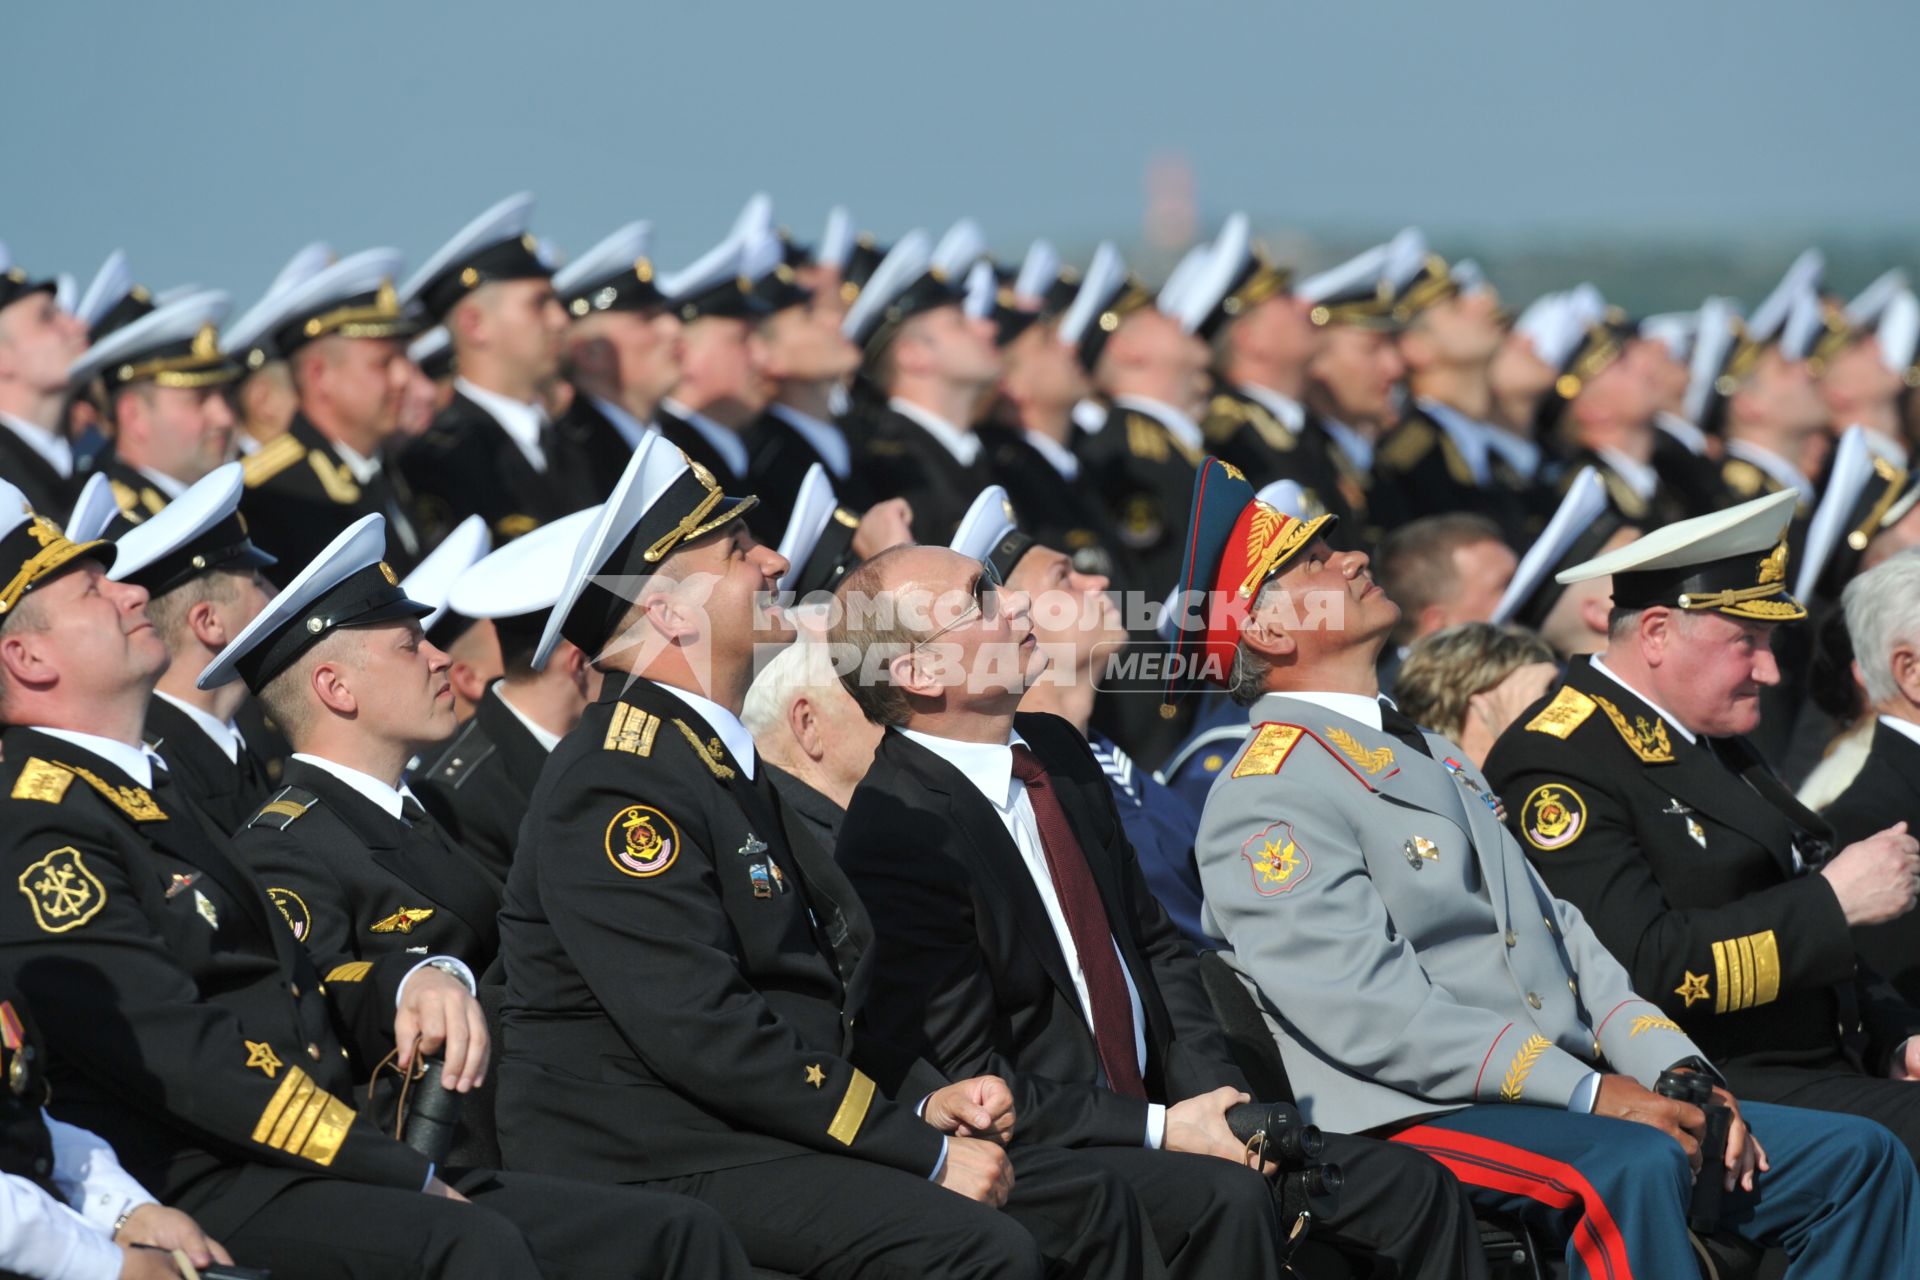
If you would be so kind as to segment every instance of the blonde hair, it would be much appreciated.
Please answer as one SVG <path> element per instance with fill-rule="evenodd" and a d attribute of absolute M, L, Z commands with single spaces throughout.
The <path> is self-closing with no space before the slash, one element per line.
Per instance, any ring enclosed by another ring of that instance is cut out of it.
<path fill-rule="evenodd" d="M 1532 632 L 1517 626 L 1472 622 L 1449 627 L 1421 638 L 1412 647 L 1394 680 L 1393 697 L 1402 712 L 1415 722 L 1456 741 L 1464 728 L 1471 696 L 1492 689 L 1521 667 L 1555 660 L 1552 648 Z"/>

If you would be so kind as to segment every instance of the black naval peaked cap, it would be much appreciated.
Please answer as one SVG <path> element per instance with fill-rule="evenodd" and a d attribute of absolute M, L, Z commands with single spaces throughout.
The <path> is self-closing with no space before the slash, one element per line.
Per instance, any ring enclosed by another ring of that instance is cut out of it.
<path fill-rule="evenodd" d="M 401 305 L 419 304 L 435 323 L 442 323 L 458 302 L 483 284 L 520 279 L 549 279 L 553 273 L 538 254 L 538 243 L 528 230 L 534 198 L 530 193 L 518 193 L 497 203 L 468 224 L 437 251 L 410 277 L 400 291 Z"/>

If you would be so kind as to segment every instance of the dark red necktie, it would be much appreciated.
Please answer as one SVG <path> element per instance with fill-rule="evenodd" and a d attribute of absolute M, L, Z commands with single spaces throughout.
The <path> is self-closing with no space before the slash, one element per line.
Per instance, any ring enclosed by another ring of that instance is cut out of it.
<path fill-rule="evenodd" d="M 1085 978 L 1097 1050 L 1113 1092 L 1145 1100 L 1146 1092 L 1138 1066 L 1131 997 L 1115 946 L 1112 928 L 1090 867 L 1043 765 L 1025 745 L 1013 746 L 1013 773 L 1025 786 L 1037 822 L 1044 854 Z"/>

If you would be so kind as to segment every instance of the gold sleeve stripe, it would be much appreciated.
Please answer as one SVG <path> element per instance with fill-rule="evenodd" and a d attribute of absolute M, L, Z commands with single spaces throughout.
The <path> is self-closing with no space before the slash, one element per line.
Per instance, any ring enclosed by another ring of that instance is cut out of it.
<path fill-rule="evenodd" d="M 298 1066 L 291 1069 L 265 1107 L 252 1134 L 253 1141 L 324 1166 L 331 1165 L 350 1129 L 354 1114 L 352 1107 L 322 1090 Z"/>
<path fill-rule="evenodd" d="M 336 967 L 326 975 L 325 982 L 356 982 L 364 980 L 372 969 L 372 962 L 361 961 L 348 963 Z"/>
<path fill-rule="evenodd" d="M 1740 1011 L 1773 1002 L 1778 998 L 1780 985 L 1780 965 L 1776 935 L 1769 931 L 1714 942 L 1712 946 L 1717 979 L 1715 1014 Z"/>
<path fill-rule="evenodd" d="M 269 815 L 283 816 L 296 819 L 302 817 L 308 811 L 308 806 L 293 801 L 277 800 L 263 806 L 256 816 Z"/>
<path fill-rule="evenodd" d="M 845 1094 L 828 1128 L 828 1135 L 843 1145 L 851 1146 L 869 1110 L 875 1090 L 874 1082 L 863 1072 L 856 1069 Z"/>

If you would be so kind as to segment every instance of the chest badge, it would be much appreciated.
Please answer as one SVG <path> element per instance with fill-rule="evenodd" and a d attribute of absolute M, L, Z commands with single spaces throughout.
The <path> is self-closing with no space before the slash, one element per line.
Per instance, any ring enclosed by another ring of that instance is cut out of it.
<path fill-rule="evenodd" d="M 213 902 L 202 892 L 195 888 L 193 895 L 196 912 L 215 930 L 219 928 L 218 914 Z"/>
<path fill-rule="evenodd" d="M 1688 833 L 1691 839 L 1704 851 L 1707 847 L 1706 832 L 1694 817 L 1688 816 L 1685 820 Z"/>
<path fill-rule="evenodd" d="M 759 899 L 771 899 L 773 895 L 773 887 L 767 863 L 754 863 L 749 866 L 748 873 L 754 898 Z"/>
<path fill-rule="evenodd" d="M 1427 838 L 1416 836 L 1406 841 L 1402 850 L 1410 866 L 1417 871 L 1423 868 L 1426 862 L 1440 860 L 1436 844 Z"/>
<path fill-rule="evenodd" d="M 764 852 L 769 846 L 750 831 L 745 840 L 737 851 L 740 856 L 749 857 Z"/>
<path fill-rule="evenodd" d="M 170 878 L 170 882 L 165 892 L 165 898 L 172 899 L 192 886 L 201 877 L 199 871 L 190 873 L 174 873 Z"/>
<path fill-rule="evenodd" d="M 407 908 L 403 907 L 391 915 L 376 922 L 369 926 L 371 933 L 411 933 L 415 926 L 425 922 L 435 914 L 435 908 Z"/>

